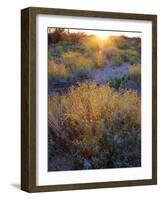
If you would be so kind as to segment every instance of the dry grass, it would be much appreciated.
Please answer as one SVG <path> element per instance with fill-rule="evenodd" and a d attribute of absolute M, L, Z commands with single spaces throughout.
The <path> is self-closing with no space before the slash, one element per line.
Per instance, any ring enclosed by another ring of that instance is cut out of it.
<path fill-rule="evenodd" d="M 90 51 L 91 52 L 96 52 L 100 50 L 101 46 L 101 41 L 98 37 L 93 35 L 92 37 L 92 35 L 90 36 L 85 37 L 82 41 L 82 43 L 86 50 Z"/>
<path fill-rule="evenodd" d="M 57 64 L 54 60 L 50 60 L 48 64 L 48 73 L 50 77 L 55 78 L 67 78 L 69 75 L 69 70 L 62 64 Z"/>
<path fill-rule="evenodd" d="M 78 52 L 74 52 L 70 51 L 65 53 L 62 55 L 62 61 L 65 66 L 69 68 L 71 72 L 82 71 L 82 70 L 87 71 L 89 71 L 93 69 L 94 67 L 94 63 L 91 59 L 84 56 L 80 53 Z"/>
<path fill-rule="evenodd" d="M 141 65 L 139 64 L 136 64 L 132 65 L 129 67 L 128 76 L 129 79 L 137 83 L 140 83 L 141 81 Z"/>
<path fill-rule="evenodd" d="M 123 130 L 133 129 L 140 134 L 140 106 L 141 102 L 140 99 L 135 92 L 128 91 L 123 94 L 117 92 L 108 86 L 103 85 L 98 87 L 95 83 L 88 84 L 84 83 L 79 87 L 75 88 L 73 87 L 66 95 L 62 96 L 55 96 L 49 99 L 49 121 L 50 127 L 57 136 L 70 145 L 75 145 L 81 149 L 81 151 L 92 152 L 94 155 L 97 151 L 97 144 L 103 133 L 105 129 L 116 134 Z"/>
<path fill-rule="evenodd" d="M 95 65 L 95 68 L 99 68 L 104 67 L 105 63 L 105 57 L 102 52 L 103 51 L 98 51 L 100 52 L 96 52 L 92 54 L 91 58 L 93 61 Z"/>

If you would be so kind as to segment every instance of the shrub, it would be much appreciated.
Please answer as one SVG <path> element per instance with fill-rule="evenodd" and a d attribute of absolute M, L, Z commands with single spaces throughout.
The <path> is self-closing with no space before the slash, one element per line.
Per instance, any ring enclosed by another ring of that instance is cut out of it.
<path fill-rule="evenodd" d="M 104 54 L 108 60 L 110 60 L 112 64 L 117 66 L 123 63 L 121 62 L 124 62 L 124 56 L 122 51 L 116 48 L 109 48 L 105 50 L 104 53 Z"/>
<path fill-rule="evenodd" d="M 86 36 L 82 41 L 82 43 L 85 49 L 91 52 L 98 52 L 100 49 L 100 39 L 98 37 L 91 35 L 90 36 Z"/>
<path fill-rule="evenodd" d="M 69 68 L 70 72 L 76 74 L 78 76 L 87 76 L 90 71 L 94 68 L 94 62 L 92 61 L 93 60 L 84 56 L 80 53 L 78 52 L 74 52 L 70 51 L 65 53 L 62 55 L 62 61 L 65 66 Z"/>
<path fill-rule="evenodd" d="M 84 32 L 74 32 L 70 33 L 69 31 L 68 36 L 68 40 L 72 42 L 74 44 L 80 43 L 81 41 L 81 39 L 82 41 L 84 37 L 85 39 L 86 35 Z"/>
<path fill-rule="evenodd" d="M 130 62 L 130 64 L 133 64 L 137 62 L 139 58 L 139 53 L 138 52 L 134 50 L 128 49 L 129 50 L 125 50 L 124 53 L 125 61 Z"/>
<path fill-rule="evenodd" d="M 130 167 L 137 167 L 141 166 L 141 135 L 134 131 L 129 131 L 131 132 L 126 131 L 126 135 L 117 134 L 113 135 L 115 134 L 109 132 L 105 132 L 104 135 L 100 141 L 100 143 L 101 147 L 105 150 L 101 152 L 96 156 L 92 158 L 92 168 L 98 169 L 103 168 L 111 168 Z"/>
<path fill-rule="evenodd" d="M 131 65 L 129 68 L 128 73 L 128 79 L 129 79 L 135 82 L 136 83 L 141 83 L 141 65 L 139 64 L 133 64 L 135 65 Z"/>
<path fill-rule="evenodd" d="M 50 27 L 51 31 L 49 29 L 48 36 L 48 42 L 49 44 L 53 43 L 55 44 L 61 41 L 67 41 L 71 42 L 75 44 L 79 43 L 86 35 L 84 32 L 70 32 L 70 29 L 58 28 L 51 28 Z"/>
<path fill-rule="evenodd" d="M 48 43 L 51 44 L 52 43 L 56 43 L 64 39 L 63 38 L 63 37 L 65 33 L 65 29 L 61 28 L 55 28 L 54 27 L 53 32 L 49 32 L 48 35 Z"/>
<path fill-rule="evenodd" d="M 76 151 L 80 152 L 80 155 L 86 158 L 90 158 L 99 154 L 101 148 L 99 142 L 102 137 L 104 132 L 109 130 L 115 138 L 119 134 L 126 134 L 121 130 L 133 130 L 137 133 L 140 133 L 140 99 L 135 92 L 128 91 L 123 94 L 117 92 L 108 86 L 102 85 L 98 86 L 94 83 L 88 84 L 84 83 L 79 87 L 72 87 L 70 91 L 66 95 L 62 96 L 54 96 L 49 99 L 49 125 L 52 130 L 56 136 L 62 140 L 71 150 L 75 148 L 75 152 Z M 108 150 L 108 147 L 105 149 Z"/>
<path fill-rule="evenodd" d="M 122 55 L 120 54 L 115 54 L 117 55 L 113 55 L 112 54 L 111 59 L 112 64 L 118 66 L 122 64 L 124 60 L 123 59 Z"/>
<path fill-rule="evenodd" d="M 61 55 L 61 54 L 65 52 L 65 44 L 64 46 L 63 42 L 59 42 L 59 43 L 55 45 L 55 50 L 60 57 Z"/>
<path fill-rule="evenodd" d="M 104 42 L 104 47 L 107 48 L 117 48 L 121 50 L 121 49 L 124 50 L 130 49 L 132 50 L 139 51 L 140 53 L 141 47 L 141 38 L 137 37 L 127 37 L 123 35 L 119 36 L 111 36 L 107 38 Z"/>
<path fill-rule="evenodd" d="M 115 39 L 117 37 L 113 36 L 110 36 L 105 39 L 107 40 L 104 40 L 104 47 L 106 48 L 110 48 L 111 49 L 112 48 L 116 48 L 116 44 Z"/>
<path fill-rule="evenodd" d="M 79 54 L 79 46 L 80 48 L 82 47 L 78 44 L 74 44 L 69 41 L 62 41 L 58 42 L 58 43 L 54 45 L 54 49 L 57 53 L 57 55 L 58 53 L 60 58 L 61 56 L 61 55 L 67 52 L 71 51 L 76 52 L 74 51 L 78 51 Z"/>
<path fill-rule="evenodd" d="M 113 63 L 117 65 L 124 61 L 129 63 L 132 64 L 136 63 L 140 58 L 141 52 L 141 42 L 140 38 L 129 38 L 125 36 L 111 36 L 106 40 L 104 45 L 105 49 L 105 54 L 107 58 L 113 60 Z"/>
<path fill-rule="evenodd" d="M 108 81 L 108 85 L 111 87 L 117 89 L 126 87 L 125 86 L 126 76 L 122 76 L 124 77 L 113 78 Z"/>
<path fill-rule="evenodd" d="M 104 56 L 108 59 L 110 59 L 112 55 L 115 55 L 117 51 L 117 49 L 115 48 L 107 48 L 103 50 Z"/>
<path fill-rule="evenodd" d="M 49 77 L 53 79 L 57 79 L 61 78 L 66 79 L 69 75 L 69 70 L 62 64 L 57 64 L 54 60 L 50 60 L 48 64 L 48 71 Z"/>
<path fill-rule="evenodd" d="M 105 62 L 105 56 L 101 53 L 103 52 L 96 52 L 92 54 L 91 58 L 94 63 L 96 68 L 99 68 L 104 66 Z"/>
<path fill-rule="evenodd" d="M 137 51 L 130 49 L 126 50 L 122 50 L 115 48 L 108 48 L 110 49 L 106 49 L 104 53 L 105 54 L 107 59 L 109 59 L 112 63 L 114 65 L 119 65 L 123 62 L 125 61 L 126 62 L 130 62 L 128 63 L 132 64 L 136 63 L 139 59 L 139 53 Z"/>

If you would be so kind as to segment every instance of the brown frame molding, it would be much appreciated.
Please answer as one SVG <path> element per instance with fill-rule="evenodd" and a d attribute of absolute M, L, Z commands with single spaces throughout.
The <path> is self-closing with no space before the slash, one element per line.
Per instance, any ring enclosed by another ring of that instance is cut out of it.
<path fill-rule="evenodd" d="M 157 16 L 155 15 L 138 14 L 126 13 L 102 12 L 94 11 L 72 10 L 57 9 L 49 8 L 42 8 L 31 7 L 21 10 L 21 189 L 28 192 L 36 192 L 55 191 L 66 190 L 89 189 L 99 188 L 114 187 L 133 186 L 142 185 L 152 185 L 157 184 Z M 142 180 L 118 181 L 108 182 L 90 183 L 78 184 L 58 185 L 40 186 L 36 186 L 36 15 L 39 14 L 58 15 L 71 16 L 92 17 L 107 18 L 124 19 L 145 20 L 152 21 L 152 90 L 152 136 L 152 179 Z"/>

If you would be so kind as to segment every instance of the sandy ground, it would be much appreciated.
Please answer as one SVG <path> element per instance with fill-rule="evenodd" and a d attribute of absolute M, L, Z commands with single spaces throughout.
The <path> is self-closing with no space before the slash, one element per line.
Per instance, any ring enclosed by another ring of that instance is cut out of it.
<path fill-rule="evenodd" d="M 113 66 L 108 64 L 104 67 L 100 69 L 95 69 L 97 70 L 92 71 L 91 78 L 91 80 L 95 81 L 97 83 L 104 83 L 111 79 L 112 78 L 122 77 L 123 76 L 127 74 L 128 73 L 129 63 L 123 63 L 119 66 Z"/>

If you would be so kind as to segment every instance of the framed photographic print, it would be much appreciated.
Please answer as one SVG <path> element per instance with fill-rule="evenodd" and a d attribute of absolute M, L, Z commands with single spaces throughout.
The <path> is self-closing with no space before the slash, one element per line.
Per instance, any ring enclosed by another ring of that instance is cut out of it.
<path fill-rule="evenodd" d="M 153 15 L 73 10 L 46 8 L 34 8 L 30 7 L 21 11 L 21 67 L 22 73 L 21 80 L 21 108 L 22 112 L 21 123 L 21 187 L 24 191 L 33 192 L 100 188 L 145 185 L 153 185 L 157 183 L 157 60 L 157 16 Z"/>

